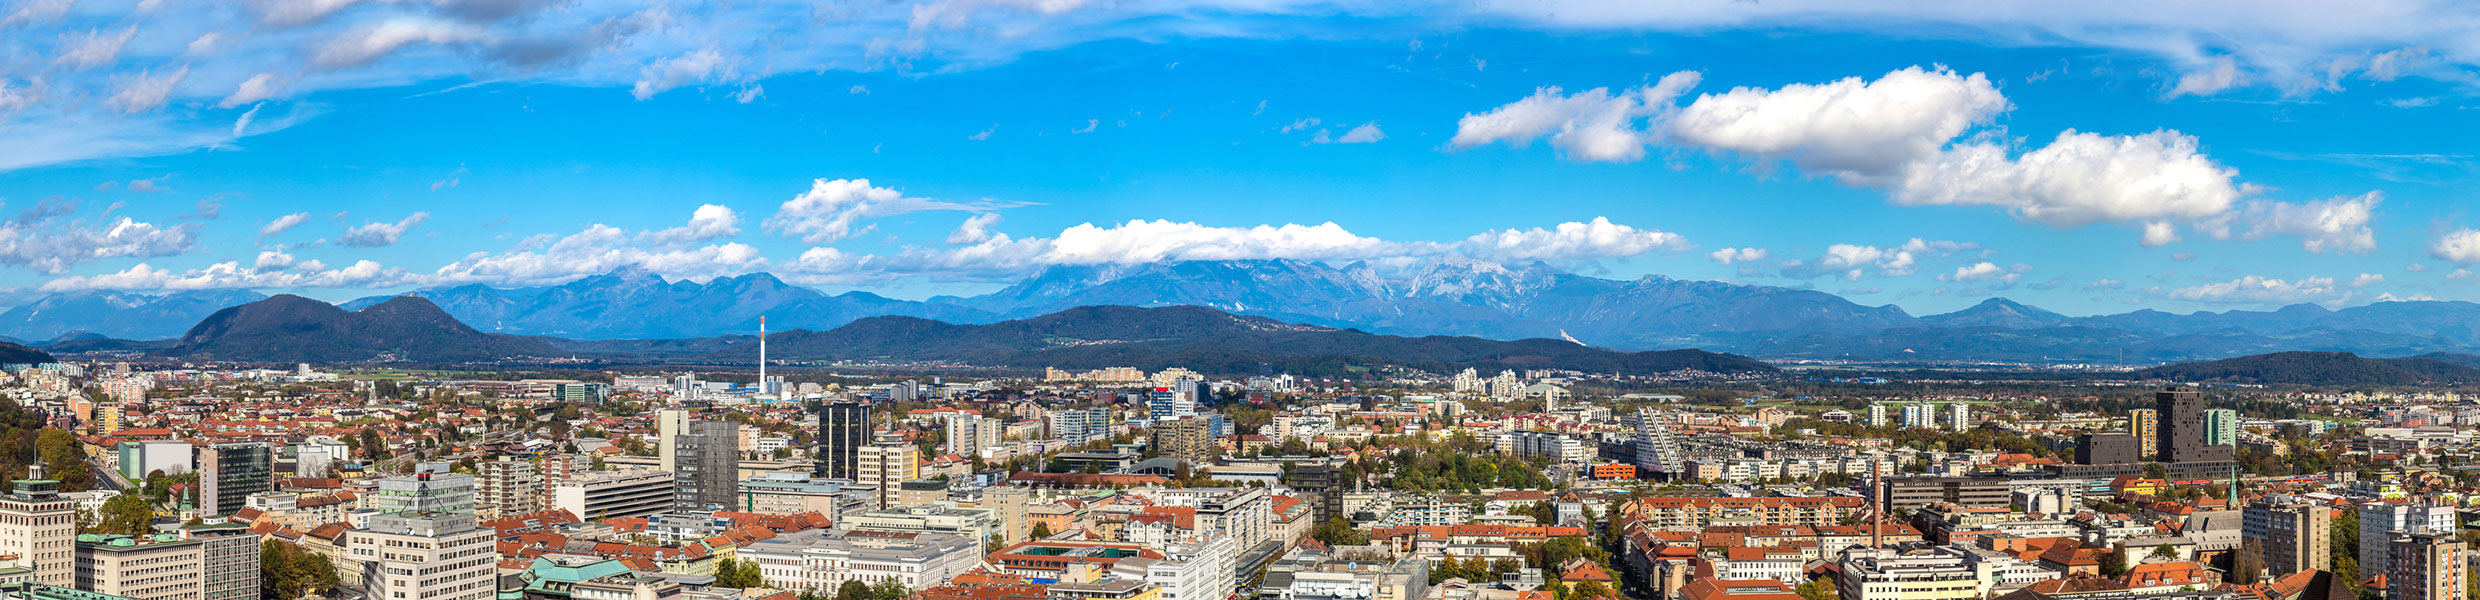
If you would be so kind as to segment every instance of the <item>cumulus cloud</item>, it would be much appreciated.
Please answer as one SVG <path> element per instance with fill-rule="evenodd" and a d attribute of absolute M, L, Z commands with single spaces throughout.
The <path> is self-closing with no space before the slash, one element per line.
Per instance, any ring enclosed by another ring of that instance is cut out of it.
<path fill-rule="evenodd" d="M 429 216 L 427 212 L 416 212 L 395 222 L 370 222 L 348 229 L 345 234 L 337 239 L 339 244 L 352 247 L 383 247 L 395 244 L 411 229 L 427 220 Z"/>
<path fill-rule="evenodd" d="M 532 240 L 511 251 L 495 254 L 478 252 L 440 268 L 423 279 L 434 284 L 479 283 L 506 285 L 540 285 L 557 283 L 626 266 L 640 267 L 669 277 L 697 279 L 762 270 L 769 265 L 756 248 L 739 242 L 684 248 L 649 248 L 632 242 L 638 235 L 619 228 L 596 223 L 577 233 L 545 242 Z"/>
<path fill-rule="evenodd" d="M 645 67 L 640 77 L 632 86 L 631 93 L 637 100 L 646 100 L 662 92 L 681 86 L 710 80 L 729 70 L 726 57 L 716 49 L 706 48 L 658 61 Z"/>
<path fill-rule="evenodd" d="M 1963 283 L 1980 282 L 2014 282 L 2024 273 L 2030 270 L 2030 266 L 2019 263 L 2010 267 L 2002 267 L 1994 263 L 1983 261 L 1960 267 L 1950 273 L 1937 276 L 1938 281 Z"/>
<path fill-rule="evenodd" d="M 1375 122 L 1371 122 L 1352 128 L 1339 137 L 1331 136 L 1328 130 L 1320 129 L 1309 143 L 1314 144 L 1356 144 L 1373 143 L 1384 139 L 1385 135 Z"/>
<path fill-rule="evenodd" d="M 1913 238 L 1898 246 L 1884 247 L 1854 244 L 1831 244 L 1822 255 L 1813 259 L 1791 259 L 1778 266 L 1782 276 L 1803 279 L 1831 276 L 1857 281 L 1873 272 L 1885 276 L 1904 276 L 1916 273 L 1919 262 L 1924 259 L 1942 258 L 1981 250 L 1976 243 L 1932 240 Z"/>
<path fill-rule="evenodd" d="M 1631 257 L 1653 252 L 1680 252 L 1694 247 L 1683 236 L 1665 231 L 1642 229 L 1613 223 L 1603 216 L 1588 222 L 1568 222 L 1549 228 L 1494 230 L 1473 235 L 1455 246 L 1456 252 L 1470 257 L 1503 262 L 1544 260 L 1549 261 L 1565 261 Z"/>
<path fill-rule="evenodd" d="M 2272 235 L 2294 235 L 2302 238 L 2303 247 L 2310 252 L 2366 253 L 2375 250 L 2374 232 L 2369 225 L 2374 216 L 2374 207 L 2383 199 L 2380 192 L 2371 191 L 2354 197 L 2341 197 L 2295 204 L 2264 202 L 2249 203 L 2232 216 L 2232 220 L 2248 229 L 2242 235 L 2249 239 L 2259 239 Z"/>
<path fill-rule="evenodd" d="M 1700 73 L 1685 70 L 1665 76 L 1654 85 L 1614 92 L 1606 88 L 1596 88 L 1570 95 L 1558 87 L 1542 87 L 1530 96 L 1479 114 L 1469 113 L 1459 119 L 1455 136 L 1448 143 L 1461 149 L 1500 142 L 1520 147 L 1546 136 L 1564 156 L 1577 161 L 1629 162 L 1643 158 L 1646 146 L 1656 140 L 1648 121 L 1672 112 L 1673 100 L 1701 81 Z"/>
<path fill-rule="evenodd" d="M 694 211 L 689 222 L 681 226 L 650 232 L 645 236 L 650 242 L 660 245 L 678 245 L 698 242 L 721 237 L 737 236 L 742 232 L 738 227 L 740 220 L 739 214 L 726 206 L 714 204 L 703 204 Z"/>
<path fill-rule="evenodd" d="M 283 233 L 308 221 L 310 217 L 309 213 L 303 212 L 298 212 L 280 216 L 265 223 L 259 230 L 259 236 L 272 236 Z"/>
<path fill-rule="evenodd" d="M 2352 280 L 2352 287 L 2364 287 L 2385 282 L 2385 275 L 2374 273 L 2362 273 Z"/>
<path fill-rule="evenodd" d="M 776 213 L 763 223 L 768 230 L 799 237 L 802 241 L 813 244 L 833 243 L 855 234 L 863 221 L 917 212 L 942 210 L 986 212 L 996 207 L 990 203 L 972 204 L 904 196 L 900 191 L 891 188 L 875 187 L 866 179 L 815 179 L 810 189 L 779 206 Z"/>
<path fill-rule="evenodd" d="M 2430 255 L 2435 258 L 2465 265 L 2480 264 L 2480 232 L 2466 227 L 2446 233 L 2433 242 L 2430 248 Z"/>
<path fill-rule="evenodd" d="M 2167 296 L 2176 299 L 2216 303 L 2284 304 L 2295 303 L 2329 303 L 2347 300 L 2352 294 L 2348 288 L 2337 286 L 2333 279 L 2326 277 L 2312 277 L 2290 280 L 2249 275 L 2235 280 L 2181 288 L 2170 291 Z"/>
<path fill-rule="evenodd" d="M 978 244 L 991 239 L 996 234 L 991 229 L 1001 218 L 998 213 L 980 213 L 969 217 L 950 233 L 945 242 L 949 244 L 960 245 Z"/>
<path fill-rule="evenodd" d="M 1768 257 L 1768 250 L 1760 248 L 1723 248 L 1712 252 L 1707 255 L 1710 259 L 1725 265 L 1737 263 L 1751 263 L 1763 261 Z"/>
<path fill-rule="evenodd" d="M 1918 205 L 1985 205 L 1999 207 L 2024 220 L 2066 227 L 2105 222 L 2150 222 L 2165 219 L 2200 219 L 2227 212 L 2241 195 L 2233 180 L 2237 173 L 2198 152 L 2196 138 L 2167 130 L 2132 136 L 2107 136 L 2068 130 L 2044 147 L 2010 158 L 2003 144 L 1984 142 L 1963 143 L 1931 160 L 1910 165 L 1893 191 L 1896 203 Z"/>
<path fill-rule="evenodd" d="M 1823 84 L 1791 84 L 1775 90 L 1741 87 L 1723 93 L 1702 95 L 1669 120 L 1668 135 L 1677 143 L 1760 158 L 1787 160 L 1807 172 L 1836 175 L 1851 183 L 1882 183 L 1897 177 L 1907 166 L 1934 159 L 1949 140 L 2007 110 L 2010 105 L 1983 74 L 1960 75 L 1948 69 L 1912 67 L 1887 73 L 1873 82 L 1854 77 Z"/>
<path fill-rule="evenodd" d="M 444 45 L 483 40 L 487 35 L 485 31 L 473 25 L 438 19 L 406 17 L 390 19 L 354 29 L 329 41 L 319 48 L 312 60 L 313 64 L 329 68 L 360 66 L 376 62 L 407 46 L 417 44 Z"/>
<path fill-rule="evenodd" d="M 75 266 L 96 260 L 114 258 L 150 258 L 185 254 L 196 247 L 196 224 L 185 224 L 166 227 L 125 217 L 109 220 L 99 226 L 72 218 L 73 207 L 57 204 L 39 206 L 14 220 L 0 222 L 0 264 L 28 267 L 45 274 L 62 274 Z"/>

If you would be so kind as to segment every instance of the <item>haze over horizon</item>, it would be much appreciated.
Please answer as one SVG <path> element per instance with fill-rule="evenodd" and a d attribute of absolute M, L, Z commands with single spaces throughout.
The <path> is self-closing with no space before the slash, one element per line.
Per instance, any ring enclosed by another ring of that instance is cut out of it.
<path fill-rule="evenodd" d="M 2002 297 L 2069 315 L 2356 305 L 2391 299 L 2479 300 L 2480 219 L 2464 211 L 2477 177 L 2469 151 L 2476 25 L 2444 3 L 2411 2 L 2335 16 L 2314 3 L 2099 4 L 2013 10 L 1823 2 L 1705 3 L 1646 8 L 1627 3 L 1130 2 L 946 0 L 878 6 L 477 0 L 206 3 L 42 0 L 0 9 L 0 45 L 22 59 L 0 66 L 0 140 L 0 267 L 0 306 L 77 290 L 255 289 L 337 301 L 443 285 L 542 286 L 636 265 L 674 279 L 770 272 L 797 284 L 907 298 L 987 293 L 1053 266 L 1266 258 L 1395 264 L 1457 256 L 1621 279 L 1651 275 L 1813 289 L 1927 316 Z"/>

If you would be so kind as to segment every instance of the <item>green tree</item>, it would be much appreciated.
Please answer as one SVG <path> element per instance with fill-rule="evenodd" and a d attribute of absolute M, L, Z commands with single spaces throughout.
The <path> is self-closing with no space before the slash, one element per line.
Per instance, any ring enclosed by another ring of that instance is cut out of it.
<path fill-rule="evenodd" d="M 871 594 L 872 600 L 902 600 L 911 595 L 911 591 L 899 581 L 891 577 L 871 587 Z"/>
<path fill-rule="evenodd" d="M 838 589 L 834 600 L 870 600 L 871 590 L 869 585 L 857 580 L 846 580 Z"/>
<path fill-rule="evenodd" d="M 1821 578 L 1803 583 L 1796 588 L 1796 592 L 1805 600 L 1838 600 L 1838 591 L 1832 578 Z"/>
<path fill-rule="evenodd" d="M 2130 560 L 2125 548 L 2121 545 L 2108 553 L 2104 559 L 2102 567 L 2102 575 L 2110 577 L 2117 577 L 2128 569 Z"/>
<path fill-rule="evenodd" d="M 138 535 L 152 533 L 154 517 L 152 507 L 146 499 L 136 495 L 123 494 L 106 501 L 96 519 L 95 533 L 129 535 Z"/>
<path fill-rule="evenodd" d="M 1367 533 L 1358 530 L 1352 526 L 1350 522 L 1338 516 L 1318 525 L 1312 533 L 1313 538 L 1330 546 L 1347 546 L 1366 545 L 1369 541 Z"/>
<path fill-rule="evenodd" d="M 2167 560 L 2177 560 L 2178 554 L 2174 546 L 2170 544 L 2161 544 L 2153 549 L 2150 555 L 2152 557 Z"/>
<path fill-rule="evenodd" d="M 1585 581 L 1574 586 L 1570 593 L 1571 598 L 1587 599 L 1606 598 L 1616 598 L 1616 595 L 1607 584 L 1599 581 Z"/>
<path fill-rule="evenodd" d="M 321 595 L 332 595 L 340 586 L 340 579 L 336 567 L 330 558 L 323 554 L 312 552 L 301 552 L 298 563 L 303 566 L 303 571 L 309 576 L 305 586 L 310 592 Z"/>
<path fill-rule="evenodd" d="M 1044 522 L 1038 522 L 1033 525 L 1031 535 L 1031 539 L 1045 539 L 1054 534 L 1048 523 Z"/>
<path fill-rule="evenodd" d="M 261 561 L 261 582 L 262 598 L 269 600 L 292 600 L 301 596 L 306 586 L 299 579 L 291 564 L 291 558 L 284 543 L 273 540 L 262 542 Z"/>

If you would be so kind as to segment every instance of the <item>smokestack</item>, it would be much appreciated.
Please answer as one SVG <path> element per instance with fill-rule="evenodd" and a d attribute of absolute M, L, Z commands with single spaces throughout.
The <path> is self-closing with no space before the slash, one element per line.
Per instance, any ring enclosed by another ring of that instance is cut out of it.
<path fill-rule="evenodd" d="M 759 357 L 757 386 L 759 395 L 765 395 L 768 391 L 768 381 L 766 375 L 767 358 L 766 345 L 766 329 L 765 316 L 761 314 L 759 333 Z"/>
<path fill-rule="evenodd" d="M 1886 479 L 1882 472 L 1872 467 L 1872 497 L 1874 505 L 1871 510 L 1872 530 L 1872 548 L 1883 548 L 1883 528 L 1886 517 L 1885 509 L 1887 484 Z"/>

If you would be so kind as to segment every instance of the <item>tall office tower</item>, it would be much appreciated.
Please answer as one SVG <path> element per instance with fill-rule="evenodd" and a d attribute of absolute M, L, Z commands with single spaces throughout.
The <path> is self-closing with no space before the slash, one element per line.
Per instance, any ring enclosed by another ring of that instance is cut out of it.
<path fill-rule="evenodd" d="M 2331 569 L 2330 529 L 2331 525 L 2331 508 L 2322 503 L 2285 495 L 2273 495 L 2247 505 L 2242 514 L 2242 552 L 2262 553 L 2265 578 L 2276 578 L 2298 572 Z"/>
<path fill-rule="evenodd" d="M 858 449 L 856 483 L 874 486 L 876 497 L 876 507 L 882 509 L 896 506 L 900 493 L 899 486 L 904 482 L 919 478 L 919 454 L 914 446 L 905 443 L 899 438 L 891 435 L 882 437 L 873 443 Z"/>
<path fill-rule="evenodd" d="M 662 409 L 657 414 L 658 469 L 668 472 L 676 472 L 677 437 L 684 433 L 691 419 L 689 411 L 678 409 Z"/>
<path fill-rule="evenodd" d="M 19 480 L 12 482 L 12 492 L 0 496 L 0 555 L 18 556 L 23 566 L 31 570 L 29 581 L 63 588 L 75 585 L 76 502 L 59 496 L 57 480 Z"/>
<path fill-rule="evenodd" d="M 2171 463 L 2226 461 L 2233 460 L 2233 448 L 2225 446 L 2209 446 L 2205 444 L 2206 433 L 2203 404 L 2200 394 L 2192 388 L 2174 388 L 2156 393 L 2156 409 L 2160 414 L 2159 440 L 2160 461 Z"/>
<path fill-rule="evenodd" d="M 817 437 L 819 448 L 815 458 L 818 476 L 831 479 L 858 480 L 858 456 L 861 448 L 871 443 L 871 419 L 869 407 L 864 404 L 849 402 L 837 402 L 822 406 Z"/>
<path fill-rule="evenodd" d="M 2357 506 L 2360 524 L 2357 559 L 2364 572 L 2374 572 L 2388 563 L 2393 539 L 2412 534 L 2439 533 L 2451 534 L 2456 531 L 2458 522 L 2455 507 L 2385 502 L 2368 502 Z"/>
<path fill-rule="evenodd" d="M 1955 403 L 1950 406 L 1949 423 L 1948 428 L 1955 431 L 1967 431 L 1974 425 L 1969 414 L 1970 405 L 1962 403 Z"/>
<path fill-rule="evenodd" d="M 1666 420 L 1649 409 L 1639 409 L 1636 418 L 1636 433 L 1634 453 L 1635 462 L 1640 471 L 1660 472 L 1666 477 L 1676 477 L 1684 471 L 1684 458 Z"/>
<path fill-rule="evenodd" d="M 2392 539 L 2385 597 L 2389 600 L 2466 600 L 2468 569 L 2464 544 L 2451 532 L 2413 534 Z"/>
<path fill-rule="evenodd" d="M 367 597 L 376 599 L 489 600 L 497 597 L 495 530 L 477 527 L 473 508 L 474 481 L 470 475 L 448 473 L 446 464 L 418 465 L 416 475 L 383 478 L 366 500 L 375 512 L 348 537 L 351 556 L 361 561 Z"/>
<path fill-rule="evenodd" d="M 1205 418 L 1189 417 L 1155 422 L 1150 429 L 1150 445 L 1158 456 L 1176 459 L 1202 465 L 1213 458 L 1214 445 L 1210 422 Z"/>
<path fill-rule="evenodd" d="M 273 453 L 268 444 L 261 442 L 229 442 L 213 444 L 199 453 L 200 477 L 199 508 L 217 515 L 231 515 L 246 507 L 247 496 L 274 490 L 272 465 Z"/>
<path fill-rule="evenodd" d="M 545 489 L 545 481 L 531 461 L 507 457 L 477 464 L 478 480 L 477 514 L 480 519 L 488 519 L 532 513 L 542 510 L 543 500 L 539 490 Z"/>
<path fill-rule="evenodd" d="M 948 453 L 968 458 L 980 455 L 983 428 L 996 427 L 996 422 L 988 422 L 978 414 L 962 413 L 946 417 L 944 432 L 944 450 Z"/>
<path fill-rule="evenodd" d="M 2159 411 L 2147 408 L 2129 410 L 2130 434 L 2137 439 L 2139 446 L 2139 458 L 2146 460 L 2152 460 L 2159 456 Z"/>
<path fill-rule="evenodd" d="M 190 526 L 184 529 L 190 537 L 202 542 L 203 600 L 254 600 L 261 597 L 261 549 L 259 537 L 244 526 L 236 524 Z"/>
<path fill-rule="evenodd" d="M 1887 425 L 1887 411 L 1884 403 L 1872 403 L 1869 408 L 1868 425 L 1875 427 L 1882 427 Z"/>
<path fill-rule="evenodd" d="M 674 461 L 674 511 L 705 511 L 735 507 L 738 488 L 738 466 L 739 450 L 738 427 L 731 422 L 690 420 L 673 439 L 673 448 L 678 453 Z"/>
<path fill-rule="evenodd" d="M 2209 409 L 2202 412 L 2204 444 L 2210 446 L 2236 446 L 2238 442 L 2239 416 L 2237 410 L 2225 409 Z"/>

